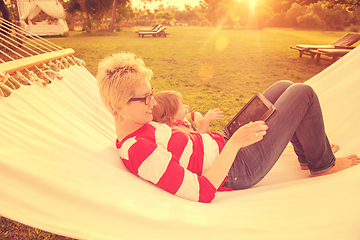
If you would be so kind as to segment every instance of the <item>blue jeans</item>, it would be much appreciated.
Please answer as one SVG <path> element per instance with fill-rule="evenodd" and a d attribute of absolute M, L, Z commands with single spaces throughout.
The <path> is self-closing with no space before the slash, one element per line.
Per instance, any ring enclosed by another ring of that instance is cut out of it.
<path fill-rule="evenodd" d="M 277 110 L 266 122 L 269 128 L 267 133 L 261 141 L 246 147 L 240 149 L 229 172 L 224 186 L 229 187 L 235 190 L 244 189 L 251 187 L 258 183 L 271 169 L 279 158 L 289 142 L 293 144 L 295 152 L 301 165 L 308 167 L 312 175 L 318 175 L 324 173 L 335 165 L 335 158 L 325 132 L 321 108 L 316 94 L 310 86 L 303 84 L 294 84 L 289 81 L 281 81 L 276 83 L 266 90 L 264 94 L 275 106 Z"/>

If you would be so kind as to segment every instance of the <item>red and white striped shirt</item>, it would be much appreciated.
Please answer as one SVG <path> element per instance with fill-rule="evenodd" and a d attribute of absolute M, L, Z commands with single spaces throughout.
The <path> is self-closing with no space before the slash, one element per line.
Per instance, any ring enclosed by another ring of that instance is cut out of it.
<path fill-rule="evenodd" d="M 120 143 L 118 140 L 116 145 L 121 159 L 129 171 L 138 176 L 153 183 L 167 191 L 178 196 L 189 200 L 203 202 L 210 202 L 215 196 L 216 189 L 203 174 L 214 162 L 223 148 L 225 144 L 223 137 L 218 133 L 210 132 L 203 134 L 192 132 L 186 132 L 179 129 L 176 125 L 151 122 L 124 138 Z"/>

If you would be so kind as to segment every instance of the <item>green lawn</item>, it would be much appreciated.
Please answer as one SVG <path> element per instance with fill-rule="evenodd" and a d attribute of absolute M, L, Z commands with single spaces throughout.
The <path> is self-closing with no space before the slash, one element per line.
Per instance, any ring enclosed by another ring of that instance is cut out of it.
<path fill-rule="evenodd" d="M 86 61 L 88 70 L 95 75 L 98 63 L 105 56 L 122 51 L 130 51 L 141 57 L 154 73 L 152 84 L 157 91 L 164 90 L 176 90 L 182 93 L 185 101 L 190 107 L 204 113 L 210 108 L 220 107 L 224 112 L 226 120 L 212 124 L 212 130 L 221 128 L 255 92 L 264 90 L 276 81 L 285 79 L 297 82 L 303 82 L 315 75 L 331 64 L 322 60 L 318 66 L 309 56 L 298 59 L 298 52 L 290 49 L 289 47 L 298 44 L 328 44 L 343 36 L 345 32 L 302 31 L 289 29 L 264 29 L 260 31 L 246 30 L 230 30 L 209 28 L 181 27 L 168 27 L 166 32 L 170 34 L 167 38 L 161 37 L 151 37 L 139 38 L 135 32 L 138 28 L 125 29 L 120 33 L 108 34 L 110 33 L 93 34 L 77 32 L 70 32 L 69 37 L 49 38 L 49 40 L 65 48 L 73 48 L 76 52 L 75 56 Z M 68 239 L 24 226 L 4 218 L 0 218 L 0 239 Z"/>
<path fill-rule="evenodd" d="M 297 31 L 290 29 L 265 29 L 260 31 L 248 30 L 237 30 L 191 27 L 167 27 L 168 37 L 139 37 L 135 32 L 138 28 L 125 29 L 120 33 L 113 34 L 105 33 L 88 35 L 88 33 L 72 33 L 68 38 L 51 38 L 53 42 L 65 48 L 70 47 L 75 50 L 76 56 L 86 61 L 87 67 L 92 74 L 96 75 L 97 66 L 101 58 L 122 51 L 133 52 L 143 59 L 154 72 L 152 83 L 156 91 L 165 90 L 176 90 L 183 94 L 185 102 L 192 108 L 204 113 L 209 109 L 217 107 L 222 109 L 226 116 L 224 121 L 214 123 L 212 129 L 221 128 L 237 111 L 255 92 L 262 91 L 278 80 L 286 79 L 296 82 L 303 82 L 320 72 L 331 63 L 327 61 L 321 61 L 318 66 L 308 55 L 299 60 L 298 52 L 289 48 L 297 43 L 312 44 L 328 44 L 342 36 L 345 32 Z"/>

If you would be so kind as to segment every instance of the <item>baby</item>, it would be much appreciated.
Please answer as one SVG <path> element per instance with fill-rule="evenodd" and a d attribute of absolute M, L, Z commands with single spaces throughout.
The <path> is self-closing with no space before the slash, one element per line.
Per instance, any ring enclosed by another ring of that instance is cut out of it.
<path fill-rule="evenodd" d="M 189 112 L 189 107 L 183 103 L 182 97 L 180 93 L 173 91 L 162 91 L 154 95 L 155 100 L 157 101 L 157 105 L 154 106 L 152 111 L 153 115 L 153 121 L 164 123 L 172 123 L 189 128 L 199 133 L 204 133 L 209 131 L 209 127 L 211 122 L 217 120 L 223 120 L 223 112 L 219 109 L 211 109 L 203 116 L 197 111 Z"/>

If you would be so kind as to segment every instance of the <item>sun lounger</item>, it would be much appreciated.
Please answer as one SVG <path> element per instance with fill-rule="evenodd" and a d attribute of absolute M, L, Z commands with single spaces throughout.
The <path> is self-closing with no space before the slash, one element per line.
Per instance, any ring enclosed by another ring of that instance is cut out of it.
<path fill-rule="evenodd" d="M 165 32 L 166 26 L 162 26 L 162 27 L 155 31 L 150 30 L 148 31 L 142 31 L 138 32 L 138 36 L 144 37 L 146 35 L 152 35 L 154 37 L 159 36 L 163 36 L 165 37 L 170 34 L 166 33 Z"/>
<path fill-rule="evenodd" d="M 342 57 L 351 51 L 353 49 L 317 49 L 313 50 L 310 50 L 310 51 L 315 57 L 317 65 L 318 64 L 320 60 L 321 55 L 324 55 L 332 58 L 332 62 L 334 62 L 340 57 Z"/>
<path fill-rule="evenodd" d="M 163 26 L 160 24 L 156 24 L 153 28 L 149 29 L 140 29 L 137 31 L 136 32 L 136 33 L 145 32 L 152 31 L 156 31 Z"/>
<path fill-rule="evenodd" d="M 360 34 L 347 33 L 347 34 L 342 37 L 334 42 L 328 45 L 309 45 L 299 44 L 289 48 L 300 51 L 299 52 L 299 57 L 301 58 L 303 54 L 308 55 L 310 55 L 312 59 L 317 53 L 312 50 L 323 49 L 346 49 L 350 50 L 354 48 L 352 45 L 360 40 Z"/>

